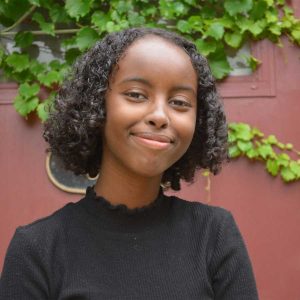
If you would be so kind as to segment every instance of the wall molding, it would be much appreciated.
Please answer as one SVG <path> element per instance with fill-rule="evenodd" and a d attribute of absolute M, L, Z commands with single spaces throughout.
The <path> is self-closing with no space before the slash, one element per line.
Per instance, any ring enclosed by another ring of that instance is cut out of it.
<path fill-rule="evenodd" d="M 226 78 L 218 84 L 219 92 L 223 98 L 247 98 L 270 97 L 276 97 L 276 88 L 275 65 L 275 58 L 274 49 L 275 45 L 268 41 L 264 40 L 251 45 L 251 52 L 253 56 L 262 62 L 258 68 L 253 74 L 245 76 L 230 76 Z"/>
<path fill-rule="evenodd" d="M 275 46 L 270 42 L 265 40 L 251 45 L 251 53 L 262 63 L 253 74 L 244 76 L 230 76 L 217 84 L 218 86 L 219 92 L 223 98 L 249 98 L 272 97 L 276 97 L 276 88 L 274 48 Z M 10 82 L 6 83 L 0 83 L 0 105 L 12 105 L 15 97 L 17 94 L 18 84 L 14 82 Z"/>

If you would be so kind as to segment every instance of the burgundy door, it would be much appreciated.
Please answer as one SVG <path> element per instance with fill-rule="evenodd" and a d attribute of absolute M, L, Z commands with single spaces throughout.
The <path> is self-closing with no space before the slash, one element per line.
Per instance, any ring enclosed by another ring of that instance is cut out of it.
<path fill-rule="evenodd" d="M 221 174 L 211 179 L 210 188 L 210 204 L 224 207 L 232 211 L 246 242 L 253 265 L 261 300 L 300 300 L 299 280 L 300 272 L 300 181 L 286 185 L 278 178 L 272 178 L 266 172 L 262 164 L 249 162 L 245 159 L 240 159 L 225 166 Z M 2 269 L 3 260 L 9 242 L 17 226 L 29 223 L 38 218 L 48 215 L 68 202 L 77 200 L 82 196 L 64 192 L 53 186 L 47 175 L 45 165 L 46 155 L 45 150 L 46 146 L 41 136 L 42 131 L 40 122 L 34 118 L 24 121 L 15 111 L 12 105 L 13 98 L 16 93 L 16 84 L 1 84 L 0 89 L 0 157 L 1 175 L 0 186 L 1 190 L 0 209 L 0 268 Z M 249 76 L 229 79 L 220 86 L 229 120 L 233 122 L 243 121 L 259 128 L 266 134 L 274 134 L 283 142 L 292 142 L 296 149 L 300 150 L 300 128 L 299 124 L 300 108 L 300 76 L 299 49 L 284 40 L 284 49 L 264 42 L 254 46 L 254 51 L 263 63 L 259 71 Z M 206 187 L 207 183 L 200 174 L 194 185 L 185 187 L 178 195 L 189 200 L 207 202 L 209 197 Z M 294 4 L 295 9 L 300 13 L 300 4 Z"/>

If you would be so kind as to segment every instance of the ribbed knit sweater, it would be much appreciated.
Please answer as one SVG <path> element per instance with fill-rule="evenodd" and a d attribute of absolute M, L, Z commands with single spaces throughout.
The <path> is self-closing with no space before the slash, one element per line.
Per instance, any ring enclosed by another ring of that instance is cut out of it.
<path fill-rule="evenodd" d="M 173 196 L 167 196 L 162 193 L 149 205 L 132 210 L 123 205 L 112 205 L 106 199 L 97 196 L 92 188 L 88 188 L 85 197 L 76 203 L 70 203 L 49 216 L 17 229 L 8 249 L 0 282 L 0 300 L 7 300 L 80 300 L 137 299 L 141 300 L 170 299 L 187 300 L 191 299 L 254 300 L 258 298 L 254 276 L 245 245 L 231 213 L 224 209 L 195 202 L 189 202 Z"/>

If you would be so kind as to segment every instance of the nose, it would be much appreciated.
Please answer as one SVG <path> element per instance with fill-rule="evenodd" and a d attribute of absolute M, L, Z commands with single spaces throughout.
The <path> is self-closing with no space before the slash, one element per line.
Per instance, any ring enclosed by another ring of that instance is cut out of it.
<path fill-rule="evenodd" d="M 150 107 L 149 111 L 145 119 L 146 124 L 156 128 L 159 129 L 164 129 L 168 127 L 169 123 L 169 117 L 164 103 L 154 103 L 152 107 Z"/>

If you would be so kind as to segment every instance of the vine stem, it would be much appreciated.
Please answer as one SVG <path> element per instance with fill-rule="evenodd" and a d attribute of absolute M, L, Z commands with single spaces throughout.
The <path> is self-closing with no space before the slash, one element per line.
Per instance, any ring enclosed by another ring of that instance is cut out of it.
<path fill-rule="evenodd" d="M 290 150 L 295 153 L 299 156 L 300 156 L 300 151 L 299 151 L 295 149 Z"/>
<path fill-rule="evenodd" d="M 53 31 L 55 32 L 53 33 L 57 34 L 66 34 L 75 33 L 79 31 L 81 29 L 61 29 Z M 48 35 L 50 34 L 43 32 L 45 31 L 37 30 L 35 31 L 28 31 L 35 35 Z M 0 36 L 6 36 L 15 35 L 19 32 L 2 32 L 4 31 L 0 32 Z"/>
<path fill-rule="evenodd" d="M 12 25 L 10 27 L 6 28 L 0 32 L 1 35 L 4 35 L 2 34 L 8 32 L 13 29 L 17 26 L 23 21 L 35 10 L 36 6 L 35 5 L 33 6 L 20 18 Z"/>
<path fill-rule="evenodd" d="M 206 178 L 206 183 L 205 190 L 207 193 L 207 203 L 210 203 L 211 201 L 211 182 L 210 173 Z"/>

